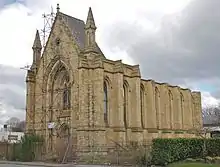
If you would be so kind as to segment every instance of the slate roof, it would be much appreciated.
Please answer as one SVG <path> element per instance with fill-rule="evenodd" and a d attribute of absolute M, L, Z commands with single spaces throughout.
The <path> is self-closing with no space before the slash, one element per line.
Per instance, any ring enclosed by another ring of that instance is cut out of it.
<path fill-rule="evenodd" d="M 84 27 L 85 29 L 85 23 L 84 21 L 77 18 L 75 18 L 73 17 L 60 12 L 60 13 L 70 29 L 74 38 L 81 49 L 83 49 L 85 44 L 85 32 Z M 97 43 L 96 42 L 97 47 L 96 47 L 98 52 L 102 54 L 103 54 Z"/>

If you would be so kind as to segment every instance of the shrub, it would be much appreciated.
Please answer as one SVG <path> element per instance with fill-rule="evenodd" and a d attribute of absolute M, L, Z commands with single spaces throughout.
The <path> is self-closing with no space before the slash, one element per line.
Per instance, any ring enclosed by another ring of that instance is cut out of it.
<path fill-rule="evenodd" d="M 220 156 L 220 139 L 218 138 L 214 138 L 216 139 L 213 138 L 211 139 L 206 139 L 207 141 L 207 147 L 206 145 L 207 149 L 207 155 L 210 156 Z"/>
<path fill-rule="evenodd" d="M 208 156 L 219 156 L 220 154 L 220 139 L 211 139 L 191 138 L 186 138 L 166 139 L 159 139 L 159 138 L 153 140 L 152 151 L 152 163 L 156 164 L 157 165 L 166 165 L 166 164 L 178 161 L 184 160 L 188 158 L 196 158 Z"/>
<path fill-rule="evenodd" d="M 35 147 L 39 145 L 40 144 L 38 143 L 43 144 L 43 140 L 40 136 L 34 135 L 25 135 L 24 137 L 23 135 L 21 142 L 17 144 L 14 144 L 14 155 L 13 160 L 26 161 L 33 161 L 35 157 Z"/>

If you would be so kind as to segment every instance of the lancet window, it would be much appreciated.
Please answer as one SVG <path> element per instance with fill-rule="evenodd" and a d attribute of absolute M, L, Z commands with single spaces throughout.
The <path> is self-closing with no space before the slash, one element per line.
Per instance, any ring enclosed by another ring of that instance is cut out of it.
<path fill-rule="evenodd" d="M 168 93 L 169 99 L 169 106 L 170 120 L 170 127 L 172 130 L 172 122 L 173 118 L 172 120 L 173 108 L 173 96 L 171 91 L 170 89 Z"/>
<path fill-rule="evenodd" d="M 108 85 L 106 81 L 104 81 L 104 121 L 107 125 L 108 121 L 108 105 L 109 107 L 108 102 L 109 99 L 108 94 Z"/>
<path fill-rule="evenodd" d="M 124 108 L 123 112 L 124 124 L 125 128 L 127 128 L 127 120 L 128 106 L 128 84 L 125 82 L 123 86 L 123 110 Z"/>
<path fill-rule="evenodd" d="M 144 108 L 146 108 L 146 106 L 144 106 L 145 97 L 144 94 L 144 87 L 145 86 L 141 85 L 140 92 L 140 100 L 141 104 L 140 108 L 141 114 L 141 127 L 144 128 Z"/>
<path fill-rule="evenodd" d="M 159 91 L 157 87 L 155 89 L 155 102 L 156 116 L 156 123 L 158 129 L 159 127 L 159 98 L 160 94 L 159 96 Z"/>

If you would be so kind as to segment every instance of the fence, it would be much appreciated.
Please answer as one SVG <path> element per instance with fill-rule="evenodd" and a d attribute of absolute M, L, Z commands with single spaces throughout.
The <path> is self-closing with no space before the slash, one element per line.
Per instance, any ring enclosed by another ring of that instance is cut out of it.
<path fill-rule="evenodd" d="M 28 159 L 24 159 L 21 157 L 28 158 L 31 160 L 39 160 L 39 161 L 43 160 L 43 149 L 41 143 L 38 143 L 32 144 L 32 149 L 30 150 L 24 150 L 24 149 L 20 143 L 16 143 L 0 142 L 0 159 L 3 160 L 13 160 L 11 161 L 21 160 L 28 161 Z M 23 152 L 22 150 L 23 148 Z"/>
<path fill-rule="evenodd" d="M 10 154 L 10 148 L 8 147 L 10 147 L 8 143 L 6 142 L 0 142 L 0 159 L 3 160 L 7 159 L 7 158 Z"/>

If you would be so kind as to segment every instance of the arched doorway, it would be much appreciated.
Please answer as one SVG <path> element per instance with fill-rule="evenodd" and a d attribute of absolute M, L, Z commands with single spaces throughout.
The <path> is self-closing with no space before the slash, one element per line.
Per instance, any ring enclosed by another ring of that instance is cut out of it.
<path fill-rule="evenodd" d="M 72 111 L 71 102 L 74 99 L 71 99 L 72 80 L 71 77 L 70 72 L 67 67 L 63 62 L 59 61 L 54 67 L 49 76 L 47 88 L 48 90 L 47 94 L 48 98 L 47 104 L 45 104 L 49 106 L 49 111 L 48 118 L 49 122 L 55 122 L 57 126 L 57 120 L 59 123 L 58 128 L 56 126 L 56 131 L 55 133 L 58 134 L 58 138 L 62 138 L 60 136 L 65 135 L 62 133 L 68 133 L 62 129 L 66 127 L 63 124 L 62 127 L 59 121 L 63 123 L 67 118 L 68 122 L 71 118 L 70 112 Z M 52 129 L 50 129 L 49 131 L 48 129 L 49 137 L 47 142 L 48 144 L 48 150 L 50 154 L 53 151 L 60 154 L 57 150 L 57 146 L 54 142 L 58 140 L 57 138 Z M 66 139 L 68 137 L 63 136 L 62 139 Z M 63 120 L 60 119 L 65 119 Z M 59 131 L 58 133 L 57 130 Z"/>
<path fill-rule="evenodd" d="M 57 135 L 57 140 L 56 145 L 57 149 L 56 149 L 57 151 L 58 161 L 61 162 L 64 160 L 65 161 L 69 155 L 71 150 L 71 146 L 72 146 L 70 142 L 70 130 L 69 126 L 65 123 L 64 123 L 62 124 L 61 124 L 58 130 Z"/>

